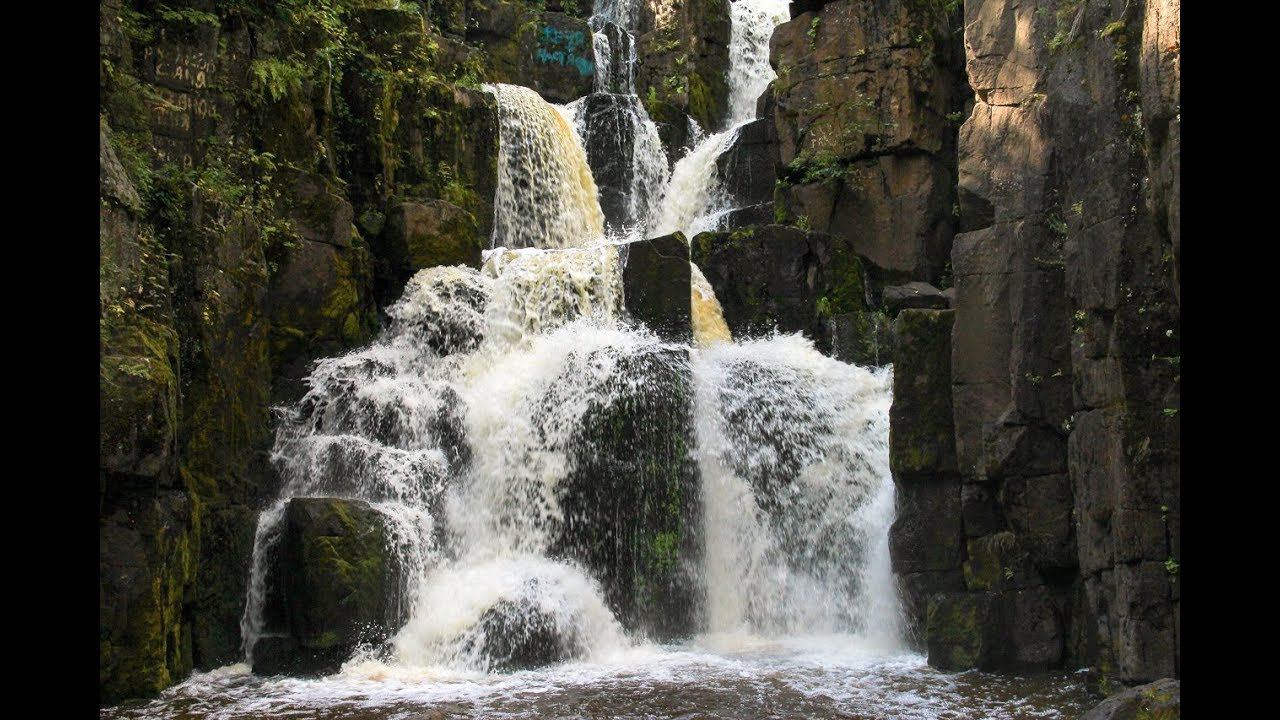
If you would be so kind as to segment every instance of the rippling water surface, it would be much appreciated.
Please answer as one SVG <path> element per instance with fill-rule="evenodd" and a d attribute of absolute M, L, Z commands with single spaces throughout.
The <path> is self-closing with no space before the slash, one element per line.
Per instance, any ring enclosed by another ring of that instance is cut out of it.
<path fill-rule="evenodd" d="M 825 637 L 776 643 L 749 639 L 703 637 L 696 644 L 634 647 L 601 662 L 564 664 L 538 670 L 502 675 L 465 674 L 441 669 L 393 667 L 373 661 L 347 663 L 340 674 L 318 679 L 264 678 L 251 675 L 242 664 L 195 675 L 152 701 L 103 709 L 101 718 L 313 718 L 317 720 L 391 718 L 420 720 L 454 718 L 904 718 L 956 719 L 1076 718 L 1091 704 L 1080 676 L 1062 673 L 1029 677 L 1000 676 L 972 671 L 948 675 L 928 667 L 921 655 L 874 656 L 855 651 L 839 652 L 840 638 Z"/>

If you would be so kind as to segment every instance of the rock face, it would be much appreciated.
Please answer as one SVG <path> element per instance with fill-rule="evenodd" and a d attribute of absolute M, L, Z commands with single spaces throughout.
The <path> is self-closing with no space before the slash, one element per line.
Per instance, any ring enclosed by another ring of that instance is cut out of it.
<path fill-rule="evenodd" d="M 779 164 L 779 154 L 777 133 L 772 118 L 761 118 L 745 124 L 738 132 L 737 138 L 728 150 L 717 159 L 717 176 L 721 179 L 724 189 L 732 198 L 734 207 L 743 207 L 764 204 L 772 205 Z"/>
<path fill-rule="evenodd" d="M 596 70 L 594 62 L 593 34 L 584 19 L 559 12 L 539 12 L 522 4 L 503 0 L 482 0 L 468 4 L 469 22 L 466 41 L 482 49 L 487 56 L 490 81 L 524 85 L 537 91 L 551 103 L 566 103 L 592 92 Z"/>
<path fill-rule="evenodd" d="M 672 161 L 679 157 L 681 149 L 689 144 L 689 116 L 706 132 L 720 131 L 728 113 L 728 81 L 730 26 L 730 0 L 690 0 L 686 2 L 660 1 L 641 4 L 638 20 L 636 82 L 636 91 L 659 130 L 663 145 Z"/>
<path fill-rule="evenodd" d="M 768 103 L 779 139 L 779 161 L 783 167 L 778 202 L 784 219 L 847 238 L 854 250 L 881 267 L 902 272 L 922 281 L 939 282 L 947 262 L 954 228 L 955 132 L 951 116 L 964 106 L 963 84 L 954 29 L 960 27 L 958 11 L 948 13 L 943 3 L 847 0 L 811 5 L 775 30 L 770 45 L 770 60 L 778 74 Z"/>
<path fill-rule="evenodd" d="M 565 101 L 588 92 L 592 81 L 573 64 L 536 63 L 541 32 L 550 26 L 562 44 L 586 24 L 578 17 L 510 3 L 449 3 L 423 8 L 358 8 L 348 3 L 211 4 L 200 0 L 158 6 L 107 0 L 100 5 L 101 224 L 100 695 L 103 704 L 152 695 L 197 668 L 214 668 L 242 658 L 240 627 L 257 513 L 278 483 L 267 457 L 272 437 L 270 406 L 298 396 L 310 361 L 361 345 L 378 329 L 377 307 L 395 299 L 412 269 L 438 263 L 473 262 L 491 231 L 499 130 L 495 102 L 478 84 L 522 77 L 512 73 L 534 63 L 543 94 Z M 591 59 L 590 32 L 575 54 Z"/>
<path fill-rule="evenodd" d="M 626 247 L 626 262 L 623 272 L 624 302 L 629 315 L 653 330 L 666 341 L 690 343 L 693 336 L 691 312 L 691 271 L 689 265 L 689 245 L 683 233 L 677 232 L 663 237 L 633 242 Z"/>
<path fill-rule="evenodd" d="M 321 498 L 292 499 L 286 509 L 273 573 L 267 578 L 272 590 L 263 616 L 275 621 L 265 629 L 271 635 L 260 640 L 254 651 L 254 672 L 260 674 L 307 674 L 335 671 L 357 645 L 381 643 L 401 622 L 395 600 L 398 588 L 397 570 L 387 548 L 387 530 L 380 514 L 363 501 Z"/>
<path fill-rule="evenodd" d="M 1180 684 L 1178 680 L 1170 679 L 1163 679 L 1158 681 L 1125 690 L 1105 700 L 1082 716 L 1082 720 L 1178 720 L 1180 716 Z"/>
<path fill-rule="evenodd" d="M 478 268 L 481 263 L 481 253 L 488 245 L 483 241 L 474 216 L 460 207 L 443 200 L 426 199 L 420 202 L 405 201 L 390 205 L 382 237 L 385 243 L 381 249 L 389 269 L 389 279 L 402 286 L 418 270 L 429 267 L 447 265 L 464 265 Z"/>
<path fill-rule="evenodd" d="M 960 130 L 958 152 L 959 224 L 951 255 L 955 286 L 952 310 L 903 310 L 898 320 L 892 441 L 901 512 L 894 534 L 894 559 L 933 663 L 941 667 L 1035 668 L 1091 666 L 1109 678 L 1132 684 L 1179 673 L 1179 321 L 1177 180 L 1179 115 L 1177 2 L 1056 3 L 1042 8 L 979 0 L 965 5 L 965 46 L 975 106 Z M 948 333 L 920 313 L 953 313 Z M 946 423 L 954 428 L 954 458 L 943 449 Z"/>
<path fill-rule="evenodd" d="M 687 349 L 659 348 L 639 355 L 624 357 L 618 372 L 608 381 L 617 385 L 614 401 L 590 411 L 574 446 L 583 449 L 570 476 L 563 481 L 562 507 L 565 517 L 563 534 L 552 552 L 578 560 L 600 579 L 610 608 L 624 626 L 666 641 L 694 633 L 698 616 L 699 490 L 697 469 L 688 443 L 693 431 L 691 374 Z"/>
<path fill-rule="evenodd" d="M 872 305 L 869 293 L 880 281 L 880 271 L 852 250 L 844 238 L 781 225 L 746 226 L 730 232 L 702 232 L 692 240 L 692 257 L 714 289 L 734 338 L 769 333 L 775 328 L 782 332 L 802 332 L 839 359 L 866 364 L 887 363 L 887 318 Z"/>

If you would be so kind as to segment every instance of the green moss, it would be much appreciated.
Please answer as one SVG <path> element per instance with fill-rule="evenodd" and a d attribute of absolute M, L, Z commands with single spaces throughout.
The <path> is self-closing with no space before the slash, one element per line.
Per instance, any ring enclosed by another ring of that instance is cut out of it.
<path fill-rule="evenodd" d="M 929 664 L 941 669 L 952 670 L 970 669 L 978 666 L 984 652 L 983 614 L 980 605 L 981 599 L 975 595 L 932 596 L 928 601 L 925 632 L 929 650 Z"/>
<path fill-rule="evenodd" d="M 822 296 L 828 300 L 827 308 L 830 315 L 841 314 L 868 309 L 866 301 L 865 273 L 861 259 L 851 251 L 846 249 L 838 249 L 833 255 L 828 274 L 829 280 Z"/>
<path fill-rule="evenodd" d="M 695 72 L 687 76 L 689 114 L 697 120 L 702 127 L 713 127 L 722 110 L 719 106 L 710 87 L 704 78 L 699 74 Z"/>
<path fill-rule="evenodd" d="M 1006 531 L 992 535 L 967 540 L 967 559 L 963 565 L 963 571 L 966 585 L 970 590 L 996 591 L 1006 589 L 1007 583 L 1015 578 L 1014 568 L 1021 568 L 1025 563 L 1025 552 L 1020 549 L 1015 534 Z"/>

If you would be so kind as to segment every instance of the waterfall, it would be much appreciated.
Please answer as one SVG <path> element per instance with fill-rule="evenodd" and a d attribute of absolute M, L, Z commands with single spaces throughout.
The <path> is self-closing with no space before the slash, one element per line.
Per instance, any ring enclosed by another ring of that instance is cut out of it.
<path fill-rule="evenodd" d="M 647 228 L 649 218 L 662 194 L 668 175 L 668 163 L 656 126 L 635 91 L 636 40 L 634 36 L 639 20 L 639 7 L 636 0 L 604 0 L 595 5 L 593 14 L 588 21 L 593 33 L 597 72 L 593 94 L 570 103 L 566 107 L 588 152 L 589 161 L 601 189 L 611 236 L 631 240 L 639 239 Z"/>
<path fill-rule="evenodd" d="M 729 84 L 729 106 L 728 127 L 733 127 L 755 119 L 757 100 L 776 76 L 769 62 L 769 43 L 774 28 L 789 19 L 789 0 L 737 0 L 731 3 L 731 26 Z"/>
<path fill-rule="evenodd" d="M 731 3 L 730 67 L 728 76 L 729 110 L 725 130 L 701 138 L 687 154 L 676 163 L 650 225 L 650 233 L 663 234 L 680 230 L 690 237 L 700 232 L 716 229 L 722 216 L 729 210 L 731 201 L 718 175 L 717 161 L 736 141 L 739 128 L 754 119 L 757 100 L 776 76 L 769 62 L 769 40 L 775 27 L 789 18 L 788 3 L 784 0 L 737 0 Z M 702 133 L 699 127 L 691 136 L 696 138 Z M 691 128 L 697 127 L 697 123 L 690 118 Z"/>
<path fill-rule="evenodd" d="M 853 632 L 868 644 L 892 649 L 898 641 L 900 624 L 888 552 L 888 527 L 893 515 L 894 490 L 888 468 L 888 418 L 891 384 L 890 370 L 870 370 L 838 362 L 816 352 L 809 340 L 793 335 L 708 347 L 695 357 L 697 442 L 704 500 L 705 573 L 709 631 L 714 634 L 757 633 L 772 636 L 829 632 Z"/>
<path fill-rule="evenodd" d="M 607 518 L 583 511 L 583 502 L 604 502 L 611 523 L 647 513 L 684 523 L 649 539 L 633 558 L 686 554 L 678 568 L 652 561 L 670 582 L 695 577 L 700 637 L 789 636 L 845 632 L 867 645 L 894 647 L 898 637 L 897 598 L 888 564 L 887 533 L 894 506 L 887 451 L 890 372 L 859 368 L 825 357 L 799 334 L 734 342 L 710 282 L 691 262 L 692 346 L 667 343 L 625 318 L 620 239 L 706 227 L 727 201 L 714 173 L 715 161 L 736 138 L 739 123 L 703 139 L 668 175 L 655 128 L 628 84 L 633 73 L 599 63 L 627 92 L 607 88 L 566 106 L 550 105 L 528 87 L 485 85 L 498 101 L 500 140 L 493 237 L 480 268 L 434 267 L 418 271 L 386 313 L 388 324 L 374 344 L 315 364 L 304 397 L 283 412 L 271 458 L 284 481 L 280 496 L 260 514 L 242 630 L 249 661 L 255 640 L 278 631 L 267 616 L 271 569 L 288 503 L 294 498 L 331 497 L 364 500 L 387 522 L 386 551 L 399 570 L 392 605 L 397 631 L 380 647 L 358 649 L 343 671 L 373 678 L 392 668 L 443 668 L 494 673 L 521 665 L 513 636 L 551 647 L 544 660 L 602 659 L 647 642 L 643 597 L 668 601 L 675 585 L 623 584 L 597 561 L 628 550 L 622 525 L 592 529 Z M 734 5 L 733 99 L 757 93 L 769 79 L 760 66 L 777 3 L 742 0 Z M 644 455 L 630 471 L 601 475 L 601 455 L 643 453 L 648 442 L 689 467 L 695 516 L 645 489 L 629 501 L 622 497 L 645 482 L 677 483 L 681 473 Z M 606 239 L 605 215 L 586 146 L 623 155 L 627 181 L 621 231 Z M 592 20 L 598 51 L 616 61 L 618 48 L 634 46 L 635 5 L 619 2 L 600 7 Z M 598 436 L 616 437 L 638 407 L 662 408 L 657 424 L 647 415 L 627 447 L 601 448 Z M 612 126 L 591 114 L 607 111 L 626 121 Z M 608 135 L 625 124 L 632 136 Z"/>
<path fill-rule="evenodd" d="M 604 219 L 597 196 L 597 190 L 580 140 L 563 114 L 532 90 L 521 86 L 495 84 L 483 86 L 498 99 L 500 130 L 497 189 L 494 200 L 494 227 L 491 246 L 513 248 L 536 247 L 574 247 L 583 245 L 602 236 Z"/>
<path fill-rule="evenodd" d="M 716 173 L 718 159 L 736 140 L 738 132 L 737 127 L 709 136 L 695 146 L 675 164 L 650 230 L 652 236 L 682 231 L 690 238 L 700 232 L 715 229 L 715 216 L 727 209 L 729 200 Z"/>
<path fill-rule="evenodd" d="M 691 314 L 694 338 L 699 347 L 707 347 L 720 342 L 730 342 L 732 337 L 724 318 L 722 308 L 711 286 L 696 263 L 691 263 Z"/>

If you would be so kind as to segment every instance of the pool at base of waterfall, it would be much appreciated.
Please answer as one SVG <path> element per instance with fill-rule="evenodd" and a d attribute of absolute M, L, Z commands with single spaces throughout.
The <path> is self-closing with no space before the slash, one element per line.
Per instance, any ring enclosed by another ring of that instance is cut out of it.
<path fill-rule="evenodd" d="M 241 664 L 197 674 L 154 699 L 101 710 L 101 719 L 164 718 L 173 720 L 263 718 L 444 720 L 454 718 L 726 718 L 973 719 L 1076 718 L 1092 703 L 1081 674 L 1060 672 L 1023 677 L 979 672 L 945 673 L 928 667 L 922 655 L 869 653 L 851 649 L 847 638 L 827 636 L 776 641 L 739 637 L 702 637 L 690 643 L 670 645 L 641 644 L 590 662 L 575 662 L 508 674 L 469 673 L 434 667 L 402 667 L 371 661 L 350 661 L 339 674 L 315 679 L 254 676 Z"/>

